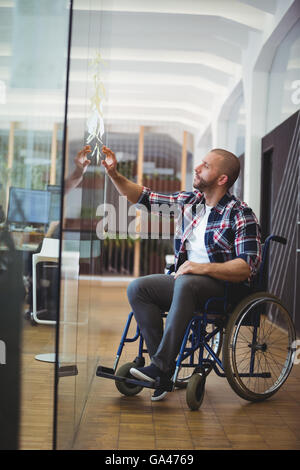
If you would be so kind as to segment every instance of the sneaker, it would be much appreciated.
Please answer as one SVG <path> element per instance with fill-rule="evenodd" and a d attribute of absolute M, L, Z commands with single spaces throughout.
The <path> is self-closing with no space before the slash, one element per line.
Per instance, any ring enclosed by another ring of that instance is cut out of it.
<path fill-rule="evenodd" d="M 134 367 L 130 369 L 130 374 L 136 378 L 140 380 L 144 380 L 146 381 L 153 382 L 154 383 L 157 377 L 163 378 L 165 375 L 158 367 L 153 364 L 148 365 L 150 366 L 138 368 L 134 368 Z"/>
<path fill-rule="evenodd" d="M 160 388 L 156 389 L 151 397 L 151 401 L 160 401 L 164 399 L 168 392 L 163 388 Z"/>

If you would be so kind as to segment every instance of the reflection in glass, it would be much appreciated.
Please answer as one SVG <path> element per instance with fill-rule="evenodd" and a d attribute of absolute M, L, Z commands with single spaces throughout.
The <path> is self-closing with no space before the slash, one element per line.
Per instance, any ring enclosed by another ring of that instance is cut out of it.
<path fill-rule="evenodd" d="M 20 429 L 18 446 L 22 449 L 48 449 L 52 447 L 54 368 L 55 329 L 57 317 L 57 301 L 59 277 L 58 266 L 59 240 L 56 228 L 60 216 L 62 151 L 65 92 L 69 2 L 58 0 L 47 2 L 36 0 L 27 1 L 15 0 L 10 2 L 0 2 L 0 40 L 1 44 L 0 65 L 1 73 L 0 90 L 0 279 L 1 310 L 0 315 L 0 331 L 4 332 L 6 319 L 13 299 L 18 297 L 20 312 L 11 312 L 11 319 L 16 318 L 8 330 L 8 344 L 15 344 L 14 354 L 20 351 L 20 369 L 16 369 L 18 377 L 13 389 L 18 390 L 18 380 L 21 388 L 20 401 Z M 5 289 L 14 293 L 4 301 L 4 278 L 11 280 Z M 49 237 L 54 237 L 55 248 L 49 246 Z M 15 338 L 23 339 L 20 350 Z M 7 404 L 12 411 L 17 404 L 12 402 Z M 8 373 L 13 366 L 10 360 L 7 369 Z"/>

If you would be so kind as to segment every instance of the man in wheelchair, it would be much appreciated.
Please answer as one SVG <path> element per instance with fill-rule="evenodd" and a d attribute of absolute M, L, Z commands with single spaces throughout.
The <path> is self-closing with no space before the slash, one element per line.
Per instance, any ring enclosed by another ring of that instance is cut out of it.
<path fill-rule="evenodd" d="M 121 195 L 126 196 L 131 203 L 144 205 L 150 212 L 152 204 L 178 205 L 182 218 L 176 229 L 175 240 L 175 261 L 173 274 L 154 274 L 135 279 L 128 287 L 128 298 L 138 325 L 145 340 L 151 363 L 148 367 L 131 367 L 130 374 L 139 380 L 153 382 L 159 377 L 161 387 L 155 390 L 152 397 L 153 401 L 161 400 L 168 393 L 163 385 L 174 375 L 175 363 L 187 326 L 197 311 L 201 311 L 209 298 L 223 296 L 225 283 L 229 282 L 234 286 L 232 294 L 237 300 L 245 295 L 252 277 L 257 273 L 261 259 L 261 249 L 260 230 L 256 216 L 248 206 L 229 193 L 229 190 L 239 176 L 240 169 L 239 158 L 224 149 L 212 149 L 196 167 L 193 184 L 194 190 L 190 192 L 181 191 L 170 195 L 156 193 L 127 179 L 117 171 L 117 161 L 113 151 L 104 146 L 102 150 L 106 157 L 102 162 L 108 175 Z M 164 328 L 162 312 L 168 312 Z"/>

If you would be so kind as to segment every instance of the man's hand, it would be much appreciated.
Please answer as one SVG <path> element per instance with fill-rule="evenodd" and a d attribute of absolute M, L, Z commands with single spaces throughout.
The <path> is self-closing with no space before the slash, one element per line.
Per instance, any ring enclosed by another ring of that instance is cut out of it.
<path fill-rule="evenodd" d="M 132 203 L 137 203 L 141 195 L 143 190 L 143 186 L 137 184 L 129 180 L 124 176 L 120 174 L 117 170 L 117 160 L 115 155 L 113 151 L 106 146 L 102 146 L 102 151 L 106 156 L 105 160 L 101 160 L 101 164 L 105 167 L 106 172 L 109 177 L 118 191 L 122 196 L 126 196 L 128 200 Z"/>
<path fill-rule="evenodd" d="M 76 166 L 73 172 L 66 178 L 65 183 L 65 195 L 71 190 L 77 187 L 81 183 L 83 176 L 91 162 L 91 161 L 87 159 L 87 154 L 91 152 L 91 147 L 88 145 L 81 149 L 77 154 L 74 160 Z"/>
<path fill-rule="evenodd" d="M 75 166 L 76 164 L 76 169 L 75 171 L 78 176 L 82 176 L 84 174 L 91 162 L 91 161 L 87 159 L 87 154 L 91 152 L 91 147 L 88 145 L 78 152 L 74 160 Z"/>
<path fill-rule="evenodd" d="M 101 160 L 102 165 L 105 167 L 107 175 L 111 177 L 115 177 L 117 172 L 117 160 L 115 154 L 112 150 L 105 146 L 102 146 L 102 151 L 106 156 L 105 160 Z"/>
<path fill-rule="evenodd" d="M 231 282 L 240 282 L 244 281 L 250 277 L 251 271 L 249 266 L 246 261 L 240 258 L 233 259 L 235 260 L 228 261 L 221 263 L 198 263 L 190 261 L 185 261 L 179 268 L 175 274 L 175 279 L 184 274 L 192 274 L 205 275 L 221 280 Z"/>
<path fill-rule="evenodd" d="M 198 263 L 187 260 L 182 264 L 176 272 L 174 276 L 175 279 L 181 275 L 184 274 L 193 274 L 206 275 L 208 274 L 207 265 L 210 263 Z"/>

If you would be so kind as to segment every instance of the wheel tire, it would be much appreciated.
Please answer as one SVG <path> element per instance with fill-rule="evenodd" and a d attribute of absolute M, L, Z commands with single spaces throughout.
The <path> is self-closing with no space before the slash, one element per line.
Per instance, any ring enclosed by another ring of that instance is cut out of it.
<path fill-rule="evenodd" d="M 117 388 L 120 393 L 126 396 L 133 396 L 138 394 L 143 388 L 144 387 L 132 384 L 131 384 L 121 381 L 115 381 L 116 388 Z M 116 373 L 117 376 L 131 378 L 135 378 L 130 374 L 130 370 L 132 367 L 136 367 L 136 362 L 129 362 L 131 363 L 126 363 L 119 368 Z"/>
<path fill-rule="evenodd" d="M 248 314 L 252 308 L 257 308 L 257 305 L 265 301 L 278 306 L 283 311 L 287 322 L 292 342 L 296 338 L 294 327 L 287 311 L 278 298 L 272 294 L 265 292 L 258 292 L 249 296 L 241 302 L 237 306 L 230 317 L 225 331 L 223 351 L 223 365 L 227 380 L 232 389 L 243 399 L 254 402 L 262 401 L 272 396 L 281 386 L 287 378 L 292 368 L 292 353 L 290 353 L 290 358 L 286 373 L 280 383 L 277 381 L 274 382 L 274 386 L 268 390 L 259 393 L 252 390 L 243 382 L 239 375 L 235 354 L 235 348 L 238 341 L 239 330 L 245 321 L 249 320 Z"/>
<path fill-rule="evenodd" d="M 206 376 L 195 373 L 190 379 L 187 386 L 186 393 L 186 402 L 191 411 L 197 411 L 201 405 L 203 401 L 205 392 L 205 386 Z"/>

